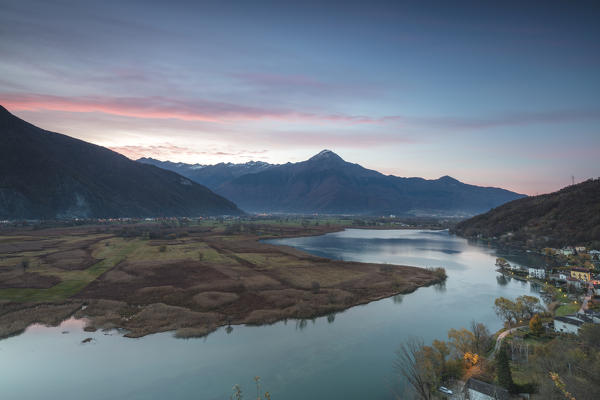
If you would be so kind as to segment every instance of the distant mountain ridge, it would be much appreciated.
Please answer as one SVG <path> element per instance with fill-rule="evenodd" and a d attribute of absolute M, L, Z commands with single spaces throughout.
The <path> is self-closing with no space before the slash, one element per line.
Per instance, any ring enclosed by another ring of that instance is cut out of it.
<path fill-rule="evenodd" d="M 44 219 L 67 218 L 169 216 L 192 216 L 242 213 L 235 204 L 214 193 L 205 187 L 173 172 L 136 162 L 108 149 L 60 134 L 43 130 L 16 117 L 0 106 L 0 219 Z"/>
<path fill-rule="evenodd" d="M 389 214 L 434 215 L 456 215 L 471 216 L 488 210 L 504 203 L 525 196 L 505 189 L 480 187 L 466 184 L 448 176 L 433 180 L 418 178 L 404 178 L 383 174 L 343 160 L 340 156 L 329 150 L 324 150 L 306 161 L 276 165 L 264 163 L 256 164 L 220 164 L 193 169 L 195 165 L 174 163 L 143 159 L 139 161 L 174 170 L 189 178 L 206 185 L 219 194 L 237 203 L 242 209 L 252 212 L 285 213 L 360 214 L 383 215 Z"/>
<path fill-rule="evenodd" d="M 151 158 L 141 158 L 136 161 L 146 164 L 152 165 L 175 172 L 207 187 L 214 190 L 224 182 L 249 173 L 254 173 L 263 171 L 275 165 L 259 161 L 251 161 L 243 164 L 223 163 L 212 165 L 178 163 L 167 161 L 161 161 Z"/>
<path fill-rule="evenodd" d="M 524 245 L 537 248 L 550 247 L 556 247 L 593 244 L 595 248 L 600 248 L 600 179 L 595 179 L 566 187 L 553 193 L 516 200 L 503 205 L 490 211 L 459 223 L 454 229 L 457 234 L 468 237 L 494 238 L 507 244 Z"/>

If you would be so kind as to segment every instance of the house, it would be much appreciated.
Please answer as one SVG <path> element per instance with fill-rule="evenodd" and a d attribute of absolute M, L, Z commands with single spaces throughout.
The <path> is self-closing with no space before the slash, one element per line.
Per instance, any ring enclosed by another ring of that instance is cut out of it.
<path fill-rule="evenodd" d="M 506 400 L 510 399 L 510 396 L 508 390 L 496 385 L 491 384 L 472 378 L 470 378 L 466 383 L 464 388 L 466 396 L 466 399 L 473 400 Z"/>
<path fill-rule="evenodd" d="M 566 256 L 575 254 L 575 250 L 571 247 L 567 247 L 565 248 L 561 249 L 560 248 L 559 253 Z"/>
<path fill-rule="evenodd" d="M 581 281 L 580 280 L 569 276 L 566 280 L 567 284 L 567 286 L 571 287 L 575 287 L 577 289 L 582 289 L 583 286 Z"/>
<path fill-rule="evenodd" d="M 589 318 L 591 318 L 592 322 L 596 324 L 599 324 L 600 322 L 600 311 L 591 310 L 587 309 L 588 310 L 584 310 L 584 314 Z"/>
<path fill-rule="evenodd" d="M 562 271 L 558 273 L 558 278 L 561 280 L 567 280 L 567 278 L 571 275 L 566 272 L 565 272 Z"/>
<path fill-rule="evenodd" d="M 575 267 L 571 269 L 571 277 L 575 279 L 586 281 L 590 281 L 591 279 L 591 274 L 589 269 L 583 268 Z"/>
<path fill-rule="evenodd" d="M 530 267 L 529 266 L 528 271 L 530 277 L 534 277 L 540 279 L 545 279 L 546 275 L 546 271 L 544 268 Z"/>
<path fill-rule="evenodd" d="M 571 314 L 573 315 L 559 316 L 554 318 L 554 331 L 560 333 L 565 333 L 578 334 L 581 326 L 585 323 L 593 323 L 593 319 L 584 314 Z"/>
<path fill-rule="evenodd" d="M 578 246 L 574 248 L 577 253 L 584 253 L 586 251 L 586 247 L 584 246 Z"/>

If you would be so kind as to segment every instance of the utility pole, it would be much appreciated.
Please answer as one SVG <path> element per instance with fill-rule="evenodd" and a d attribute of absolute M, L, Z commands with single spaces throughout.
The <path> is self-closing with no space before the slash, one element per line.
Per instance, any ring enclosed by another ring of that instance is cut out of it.
<path fill-rule="evenodd" d="M 572 180 L 572 185 L 574 185 L 574 176 L 573 175 L 571 176 Z"/>

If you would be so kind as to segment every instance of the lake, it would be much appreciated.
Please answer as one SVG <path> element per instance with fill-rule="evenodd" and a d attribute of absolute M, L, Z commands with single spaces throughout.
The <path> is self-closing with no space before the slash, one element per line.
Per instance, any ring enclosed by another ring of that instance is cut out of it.
<path fill-rule="evenodd" d="M 270 391 L 274 400 L 339 399 L 392 399 L 391 390 L 398 387 L 398 378 L 393 368 L 394 352 L 402 341 L 411 336 L 421 337 L 427 342 L 436 338 L 445 340 L 449 328 L 468 327 L 472 320 L 485 323 L 492 332 L 499 329 L 502 323 L 493 312 L 494 298 L 501 296 L 512 298 L 525 294 L 535 295 L 538 289 L 525 282 L 502 278 L 494 269 L 496 256 L 503 256 L 516 265 L 522 259 L 499 253 L 496 249 L 453 236 L 446 231 L 350 229 L 321 236 L 270 240 L 271 243 L 293 246 L 319 256 L 356 261 L 445 268 L 449 277 L 445 284 L 422 288 L 411 294 L 396 296 L 349 309 L 338 314 L 306 321 L 289 320 L 262 327 L 234 326 L 232 331 L 222 328 L 202 339 L 175 339 L 171 333 L 156 334 L 137 339 L 124 338 L 118 331 L 84 333 L 82 321 L 71 319 L 56 327 L 31 326 L 21 335 L 0 341 L 0 396 L 3 400 L 50 399 L 229 399 L 233 384 L 241 384 L 246 399 L 257 397 L 252 377 L 261 375 L 263 388 Z M 92 338 L 92 342 L 81 344 L 84 338 Z"/>

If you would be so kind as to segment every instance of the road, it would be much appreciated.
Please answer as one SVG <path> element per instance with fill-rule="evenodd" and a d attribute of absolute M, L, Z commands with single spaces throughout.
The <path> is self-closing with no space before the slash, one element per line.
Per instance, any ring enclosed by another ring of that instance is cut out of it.
<path fill-rule="evenodd" d="M 490 356 L 490 360 L 494 356 L 496 351 L 500 348 L 502 342 L 506 336 L 520 329 L 524 329 L 528 327 L 526 326 L 519 326 L 507 330 L 503 332 L 498 335 L 494 349 Z"/>

